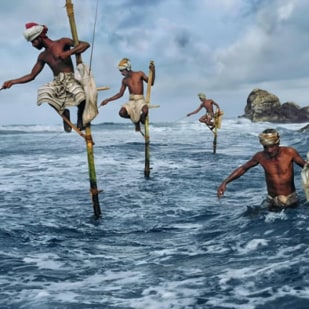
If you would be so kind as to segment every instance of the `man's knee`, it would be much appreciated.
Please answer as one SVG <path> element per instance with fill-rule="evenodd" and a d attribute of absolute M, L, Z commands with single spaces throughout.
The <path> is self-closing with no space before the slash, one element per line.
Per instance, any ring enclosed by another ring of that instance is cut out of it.
<path fill-rule="evenodd" d="M 128 118 L 129 116 L 126 109 L 123 107 L 119 110 L 119 116 L 124 118 Z"/>
<path fill-rule="evenodd" d="M 142 109 L 142 113 L 145 114 L 149 113 L 148 112 L 148 106 L 146 105 L 144 105 Z"/>

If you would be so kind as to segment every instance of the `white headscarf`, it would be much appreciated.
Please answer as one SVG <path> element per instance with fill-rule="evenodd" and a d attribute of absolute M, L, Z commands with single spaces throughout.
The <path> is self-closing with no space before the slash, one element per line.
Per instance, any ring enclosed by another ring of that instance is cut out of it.
<path fill-rule="evenodd" d="M 26 40 L 31 42 L 32 41 L 40 35 L 44 29 L 44 26 L 36 24 L 37 23 L 29 23 L 27 24 L 26 25 L 26 30 L 24 32 L 24 36 Z"/>
<path fill-rule="evenodd" d="M 199 93 L 198 96 L 200 99 L 206 99 L 206 95 L 203 93 Z"/>
<path fill-rule="evenodd" d="M 260 143 L 264 146 L 270 146 L 275 145 L 280 143 L 280 136 L 278 132 L 276 130 L 272 129 L 268 129 L 259 134 L 259 139 Z M 270 131 L 272 132 L 269 132 Z"/>
<path fill-rule="evenodd" d="M 124 58 L 119 62 L 118 67 L 118 69 L 121 70 L 125 70 L 125 69 L 129 71 L 131 70 L 131 63 L 129 59 L 128 58 Z"/>

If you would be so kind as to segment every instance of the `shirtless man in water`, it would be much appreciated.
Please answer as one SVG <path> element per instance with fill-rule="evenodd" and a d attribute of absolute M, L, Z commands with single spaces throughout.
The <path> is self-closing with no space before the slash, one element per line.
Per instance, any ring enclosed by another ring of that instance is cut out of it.
<path fill-rule="evenodd" d="M 217 190 L 217 195 L 220 199 L 224 194 L 227 184 L 238 178 L 244 174 L 250 169 L 260 164 L 264 169 L 268 195 L 267 199 L 265 202 L 266 206 L 271 210 L 280 210 L 289 207 L 297 206 L 298 198 L 295 190 L 294 177 L 294 163 L 303 168 L 305 164 L 308 164 L 299 154 L 294 148 L 279 146 L 280 142 L 280 137 L 278 132 L 273 129 L 265 129 L 259 136 L 260 143 L 263 145 L 264 150 L 255 154 L 251 159 L 231 173 L 220 185 Z"/>
<path fill-rule="evenodd" d="M 212 131 L 214 129 L 215 125 L 213 121 L 214 115 L 214 106 L 216 106 L 218 110 L 218 114 L 220 112 L 220 108 L 218 104 L 213 100 L 211 99 L 207 99 L 205 94 L 201 93 L 198 94 L 198 95 L 201 102 L 200 106 L 195 110 L 194 111 L 187 114 L 187 118 L 188 117 L 199 112 L 202 108 L 205 108 L 206 110 L 206 114 L 202 116 L 199 120 L 201 123 L 205 123 Z"/>
<path fill-rule="evenodd" d="M 69 38 L 63 38 L 54 41 L 48 38 L 46 34 L 49 29 L 44 25 L 39 25 L 36 23 L 27 23 L 24 35 L 26 40 L 31 42 L 33 47 L 39 50 L 44 49 L 39 55 L 37 61 L 29 74 L 16 79 L 5 81 L 2 87 L 4 89 L 10 88 L 12 85 L 26 83 L 34 80 L 43 69 L 46 63 L 53 72 L 54 77 L 53 81 L 41 87 L 38 91 L 38 97 L 37 104 L 40 105 L 44 102 L 48 103 L 60 113 L 69 118 L 69 110 L 63 108 L 67 106 L 78 106 L 78 116 L 77 127 L 83 130 L 82 116 L 85 105 L 85 94 L 81 85 L 74 77 L 74 69 L 71 56 L 82 53 L 90 47 L 89 43 L 81 41 L 75 47 L 73 40 Z M 69 132 L 72 128 L 68 127 L 64 122 L 65 131 Z"/>
<path fill-rule="evenodd" d="M 119 112 L 119 116 L 123 118 L 130 118 L 135 125 L 135 129 L 138 133 L 140 130 L 140 123 L 144 124 L 148 113 L 148 107 L 145 101 L 144 94 L 144 86 L 143 82 L 148 83 L 148 77 L 144 72 L 140 71 L 135 72 L 131 70 L 131 64 L 129 58 L 124 58 L 118 63 L 118 68 L 123 76 L 121 87 L 118 93 L 109 98 L 102 101 L 100 105 L 102 106 L 106 105 L 110 101 L 116 100 L 123 96 L 127 87 L 129 90 L 129 102 L 128 102 L 122 106 Z M 152 70 L 153 76 L 151 87 L 154 85 L 155 75 L 155 65 L 151 62 L 149 69 Z"/>

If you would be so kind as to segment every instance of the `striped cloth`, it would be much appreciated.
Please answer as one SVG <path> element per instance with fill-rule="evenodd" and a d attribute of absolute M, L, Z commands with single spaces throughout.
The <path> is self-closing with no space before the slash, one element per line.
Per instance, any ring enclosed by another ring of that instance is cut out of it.
<path fill-rule="evenodd" d="M 65 108 L 71 106 L 77 106 L 86 99 L 84 91 L 82 86 L 74 77 L 74 73 L 61 73 L 53 78 L 54 80 L 42 86 L 38 90 L 37 104 L 40 105 L 43 103 L 48 103 L 54 107 L 62 114 Z"/>

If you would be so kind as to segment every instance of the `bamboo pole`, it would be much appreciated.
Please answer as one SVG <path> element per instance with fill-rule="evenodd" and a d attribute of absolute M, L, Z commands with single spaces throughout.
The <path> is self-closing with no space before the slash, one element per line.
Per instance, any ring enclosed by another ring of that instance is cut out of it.
<path fill-rule="evenodd" d="M 101 216 L 101 212 L 100 208 L 98 195 L 99 193 L 97 186 L 95 166 L 94 160 L 93 149 L 94 144 L 91 133 L 91 125 L 90 123 L 86 125 L 85 132 L 85 138 L 87 150 L 88 165 L 90 185 L 90 191 L 92 199 L 94 215 L 97 220 Z M 79 41 L 77 31 L 74 14 L 73 5 L 71 0 L 66 0 L 66 8 L 71 30 L 73 41 L 74 39 L 74 45 L 77 45 Z M 76 56 L 76 64 L 82 63 L 82 59 L 80 54 Z"/>
<path fill-rule="evenodd" d="M 147 116 L 145 120 L 145 132 L 144 136 L 145 142 L 145 161 L 144 176 L 149 179 L 150 173 L 150 141 L 149 122 L 150 100 L 151 90 L 153 79 L 153 73 L 151 69 L 149 69 L 148 79 L 146 96 L 145 101 L 147 103 L 148 107 L 148 112 Z M 152 65 L 154 61 L 150 61 L 150 65 Z"/>
<path fill-rule="evenodd" d="M 222 128 L 221 127 L 221 120 L 223 113 L 224 115 L 223 111 L 217 109 L 216 113 L 214 115 L 214 124 L 215 126 L 212 132 L 213 132 L 214 136 L 213 145 L 213 151 L 214 155 L 216 153 L 217 143 L 218 129 Z"/>
<path fill-rule="evenodd" d="M 216 125 L 213 131 L 214 135 L 213 146 L 213 153 L 216 154 L 217 142 L 217 127 Z"/>

